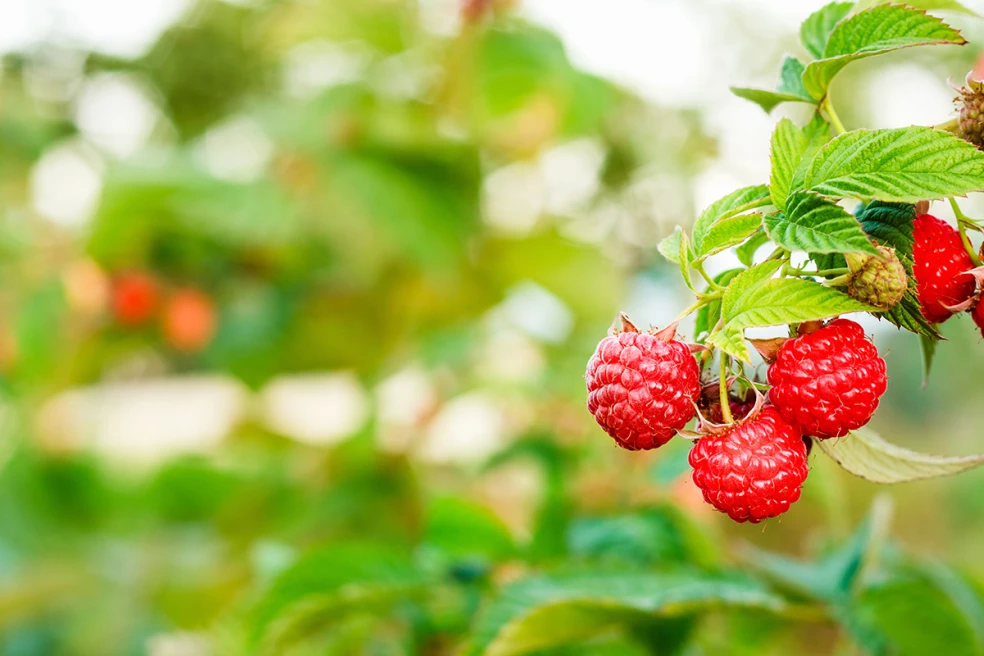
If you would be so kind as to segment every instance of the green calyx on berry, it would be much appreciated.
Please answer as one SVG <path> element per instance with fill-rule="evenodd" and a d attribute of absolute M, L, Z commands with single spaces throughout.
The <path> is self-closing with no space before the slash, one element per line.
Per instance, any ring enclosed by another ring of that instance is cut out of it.
<path fill-rule="evenodd" d="M 851 273 L 846 289 L 847 293 L 855 299 L 881 310 L 891 310 L 903 297 L 909 284 L 906 271 L 893 249 L 876 244 L 879 257 L 847 253 L 846 257 Z"/>
<path fill-rule="evenodd" d="M 984 82 L 975 79 L 969 74 L 966 80 L 966 86 L 957 89 L 957 95 L 954 101 L 958 111 L 958 134 L 964 139 L 974 145 L 979 149 L 984 150 Z"/>

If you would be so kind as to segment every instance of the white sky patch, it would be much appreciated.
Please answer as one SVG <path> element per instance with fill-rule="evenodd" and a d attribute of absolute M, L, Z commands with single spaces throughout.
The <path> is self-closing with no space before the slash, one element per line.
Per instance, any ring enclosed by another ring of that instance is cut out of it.
<path fill-rule="evenodd" d="M 190 376 L 109 384 L 66 391 L 47 401 L 39 414 L 39 426 L 47 442 L 64 446 L 90 447 L 111 461 L 148 465 L 157 463 L 181 454 L 210 452 L 233 429 L 243 416 L 247 394 L 241 383 L 230 378 L 218 376 Z"/>
<path fill-rule="evenodd" d="M 218 178 L 236 182 L 248 182 L 259 178 L 265 170 L 273 154 L 274 148 L 273 143 L 257 122 L 249 118 L 241 116 L 231 118 L 207 131 L 200 144 L 199 153 L 209 171 Z"/>
<path fill-rule="evenodd" d="M 102 163 L 91 147 L 78 140 L 71 140 L 49 150 L 39 160 L 31 171 L 30 184 L 32 205 L 40 215 L 53 222 L 66 227 L 80 227 L 90 218 L 97 205 L 102 187 Z"/>
<path fill-rule="evenodd" d="M 425 30 L 439 36 L 451 36 L 457 33 L 461 25 L 461 0 L 418 0 L 417 4 L 419 9 L 421 23 Z"/>
<path fill-rule="evenodd" d="M 349 373 L 328 373 L 282 376 L 273 379 L 261 392 L 262 414 L 268 428 L 301 442 L 321 446 L 331 445 L 350 437 L 364 425 L 370 412 L 368 396 L 356 377 Z"/>
<path fill-rule="evenodd" d="M 181 18 L 190 4 L 190 0 L 72 0 L 58 0 L 55 4 L 55 28 L 58 35 L 70 42 L 74 42 L 96 51 L 126 57 L 136 57 L 145 53 L 168 27 Z M 26 0 L 4 0 L 4 2 L 20 2 Z"/>
<path fill-rule="evenodd" d="M 573 329 L 574 317 L 573 313 L 561 299 L 541 286 L 531 281 L 516 284 L 509 292 L 506 299 L 498 306 L 491 311 L 495 315 L 503 318 L 511 325 L 521 330 L 531 337 L 547 343 L 562 343 Z"/>
<path fill-rule="evenodd" d="M 492 171 L 484 180 L 482 192 L 483 219 L 491 226 L 507 233 L 519 236 L 527 234 L 537 223 L 544 209 L 545 199 L 545 191 L 538 167 L 528 162 L 517 162 Z"/>
<path fill-rule="evenodd" d="M 517 330 L 508 328 L 493 328 L 482 345 L 475 368 L 483 378 L 494 381 L 512 383 L 532 383 L 537 379 L 544 369 L 546 362 L 541 346 L 527 335 Z"/>
<path fill-rule="evenodd" d="M 545 206 L 549 212 L 560 215 L 570 215 L 576 212 L 598 192 L 600 186 L 599 175 L 605 159 L 605 149 L 596 139 L 580 139 L 557 146 L 546 151 L 540 157 L 540 168 L 545 190 Z"/>
<path fill-rule="evenodd" d="M 700 81 L 709 76 L 708 59 L 702 54 L 709 48 L 707 18 L 699 8 L 683 0 L 609 0 L 605 2 L 572 2 L 568 0 L 525 0 L 521 9 L 527 16 L 556 30 L 564 41 L 573 62 L 585 70 L 607 77 L 639 91 L 642 95 L 666 105 L 693 105 L 701 99 Z"/>
<path fill-rule="evenodd" d="M 377 417 L 381 423 L 405 426 L 412 426 L 422 421 L 437 403 L 438 397 L 434 384 L 425 370 L 418 366 L 410 366 L 393 374 L 384 380 L 376 387 Z"/>
<path fill-rule="evenodd" d="M 100 74 L 87 81 L 76 99 L 74 112 L 76 124 L 89 141 L 118 157 L 125 158 L 134 154 L 145 145 L 161 115 L 155 104 L 151 102 L 139 85 L 125 75 L 115 74 Z"/>
<path fill-rule="evenodd" d="M 373 58 L 373 51 L 369 46 L 357 42 L 339 43 L 323 39 L 318 39 L 299 44 L 289 51 L 286 58 L 284 73 L 285 83 L 288 91 L 299 97 L 310 97 L 328 87 L 357 81 L 363 77 Z"/>
<path fill-rule="evenodd" d="M 445 404 L 428 428 L 423 442 L 417 454 L 423 461 L 437 463 L 464 463 L 481 461 L 502 447 L 507 437 L 507 426 L 502 405 L 489 395 L 481 392 L 475 392 L 460 396 Z"/>
<path fill-rule="evenodd" d="M 892 128 L 913 125 L 931 125 L 945 121 L 954 113 L 953 103 L 954 91 L 935 73 L 919 65 L 907 63 L 880 69 L 868 79 L 864 87 L 864 102 L 874 124 L 869 127 Z"/>

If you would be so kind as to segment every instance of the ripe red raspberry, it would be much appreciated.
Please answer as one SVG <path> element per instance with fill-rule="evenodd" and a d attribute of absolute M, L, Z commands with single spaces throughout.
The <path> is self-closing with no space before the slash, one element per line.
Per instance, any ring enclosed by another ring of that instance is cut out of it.
<path fill-rule="evenodd" d="M 984 337 L 984 301 L 978 301 L 977 303 L 971 311 L 972 318 L 974 322 L 982 332 L 982 337 Z"/>
<path fill-rule="evenodd" d="M 655 335 L 639 332 L 623 317 L 623 331 L 603 339 L 588 362 L 586 376 L 588 396 L 587 406 L 600 426 L 622 447 L 631 450 L 652 449 L 665 444 L 695 416 L 695 404 L 700 394 L 699 369 L 690 348 L 663 331 Z"/>
<path fill-rule="evenodd" d="M 954 306 L 968 299 L 974 292 L 975 287 L 974 280 L 969 276 L 954 276 L 973 268 L 973 264 L 961 241 L 958 232 L 944 221 L 926 214 L 917 217 L 914 224 L 914 264 L 913 271 L 923 315 L 932 323 L 942 323 L 955 314 L 943 306 Z"/>
<path fill-rule="evenodd" d="M 189 288 L 177 290 L 168 301 L 164 309 L 162 320 L 162 330 L 166 339 L 175 349 L 189 353 L 200 351 L 210 343 L 216 331 L 218 320 L 215 305 L 211 298 L 203 292 L 196 289 Z"/>
<path fill-rule="evenodd" d="M 114 283 L 112 291 L 112 307 L 114 316 L 119 323 L 131 327 L 143 324 L 150 320 L 156 311 L 160 300 L 160 293 L 158 284 L 154 278 L 144 273 L 129 273 L 120 276 Z"/>
<path fill-rule="evenodd" d="M 798 429 L 785 421 L 773 407 L 767 405 L 757 416 L 748 421 L 740 423 L 722 434 L 703 437 L 696 442 L 689 455 L 689 461 L 693 469 L 693 481 L 702 492 L 704 499 L 718 510 L 727 514 L 733 521 L 758 523 L 764 519 L 781 515 L 800 497 L 802 485 L 808 475 L 806 446 Z"/>
<path fill-rule="evenodd" d="M 822 438 L 841 437 L 867 423 L 874 413 L 887 386 L 886 364 L 859 324 L 847 319 L 836 319 L 818 330 L 787 341 L 780 347 L 775 360 L 768 368 L 769 399 L 785 420 L 797 426 L 804 435 Z"/>

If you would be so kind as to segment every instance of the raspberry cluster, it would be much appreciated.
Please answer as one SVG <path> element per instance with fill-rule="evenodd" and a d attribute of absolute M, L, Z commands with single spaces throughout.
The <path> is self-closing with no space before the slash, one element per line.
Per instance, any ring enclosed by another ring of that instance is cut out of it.
<path fill-rule="evenodd" d="M 846 318 L 804 322 L 791 327 L 791 337 L 752 341 L 768 365 L 764 381 L 732 377 L 732 357 L 721 349 L 688 344 L 676 338 L 676 324 L 659 331 L 641 332 L 622 314 L 609 336 L 602 340 L 587 364 L 588 411 L 620 447 L 631 450 L 655 449 L 679 434 L 696 440 L 689 455 L 692 478 L 708 503 L 735 521 L 756 523 L 785 513 L 800 496 L 808 473 L 808 453 L 815 440 L 845 439 L 872 419 L 887 388 L 886 364 L 860 325 Z M 976 268 L 963 235 L 947 223 L 928 214 L 920 214 L 913 222 L 912 279 L 925 320 L 936 325 L 966 310 L 984 333 L 984 302 L 980 302 L 984 285 L 984 267 Z M 876 244 L 877 254 L 845 253 L 849 273 L 827 283 L 844 285 L 846 294 L 883 313 L 901 303 L 910 288 L 909 270 L 895 249 Z M 685 429 L 697 417 L 694 430 Z"/>
<path fill-rule="evenodd" d="M 588 409 L 619 446 L 631 450 L 661 447 L 699 415 L 697 438 L 689 456 L 694 481 L 708 503 L 737 522 L 755 523 L 784 513 L 798 499 L 807 476 L 809 438 L 823 439 L 843 436 L 870 420 L 887 385 L 885 364 L 857 322 L 839 318 L 825 325 L 801 325 L 801 336 L 783 341 L 768 369 L 770 388 L 767 401 L 756 389 L 729 396 L 728 423 L 720 401 L 713 397 L 721 381 L 702 387 L 702 369 L 692 347 L 675 338 L 675 326 L 659 332 L 640 332 L 622 315 L 620 325 L 598 345 L 587 366 Z"/>

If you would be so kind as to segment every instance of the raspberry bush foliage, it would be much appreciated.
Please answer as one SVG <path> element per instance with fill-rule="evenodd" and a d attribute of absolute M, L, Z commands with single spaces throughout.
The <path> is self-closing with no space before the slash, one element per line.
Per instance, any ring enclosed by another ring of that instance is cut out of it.
<path fill-rule="evenodd" d="M 670 326 L 641 333 L 623 314 L 588 364 L 589 410 L 620 447 L 639 449 L 662 447 L 674 433 L 695 441 L 690 456 L 694 481 L 707 502 L 736 521 L 756 523 L 785 513 L 799 497 L 808 472 L 806 452 L 814 444 L 852 473 L 879 482 L 896 482 L 949 474 L 980 464 L 982 459 L 929 456 L 894 447 L 866 428 L 888 386 L 885 362 L 853 316 L 865 313 L 913 334 L 913 347 L 921 340 L 927 376 L 940 334 L 937 325 L 965 311 L 981 326 L 984 269 L 967 233 L 983 227 L 962 213 L 957 199 L 984 190 L 984 154 L 981 150 L 981 84 L 970 76 L 955 98 L 957 119 L 942 117 L 938 125 L 887 129 L 845 128 L 835 109 L 829 87 L 838 72 L 853 61 L 919 45 L 964 45 L 964 37 L 942 19 L 913 6 L 876 3 L 830 3 L 802 24 L 802 43 L 813 59 L 784 58 L 776 91 L 738 87 L 731 91 L 770 112 L 781 103 L 801 103 L 813 108 L 803 126 L 785 117 L 777 122 L 771 140 L 771 173 L 768 181 L 735 190 L 706 207 L 689 230 L 679 227 L 659 244 L 660 254 L 675 264 L 695 300 Z M 742 266 L 713 277 L 705 273 L 708 260 L 731 249 Z M 676 338 L 677 323 L 696 312 L 692 344 Z M 956 226 L 931 214 L 933 202 L 949 203 L 956 217 Z M 772 327 L 779 331 L 772 339 L 751 339 L 745 331 Z M 693 430 L 682 426 L 696 416 Z"/>

